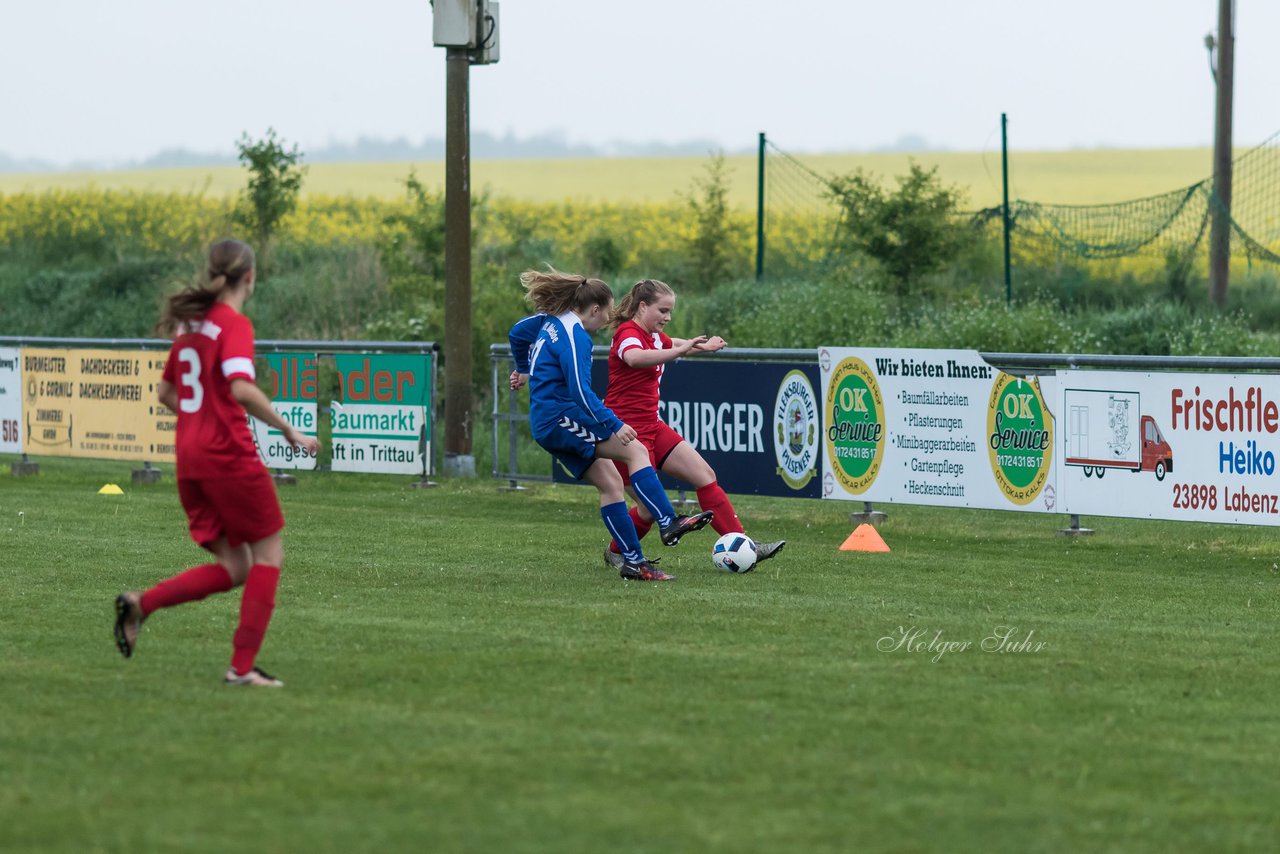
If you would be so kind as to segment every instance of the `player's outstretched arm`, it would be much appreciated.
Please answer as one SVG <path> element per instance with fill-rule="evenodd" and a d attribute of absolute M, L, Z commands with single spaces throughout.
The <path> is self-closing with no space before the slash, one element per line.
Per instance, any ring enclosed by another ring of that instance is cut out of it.
<path fill-rule="evenodd" d="M 314 455 L 320 448 L 318 438 L 303 434 L 285 420 L 275 411 L 266 395 L 252 381 L 239 377 L 232 380 L 231 385 L 232 395 L 245 409 L 251 415 L 280 431 L 294 448 L 303 448 Z"/>
<path fill-rule="evenodd" d="M 689 339 L 672 339 L 672 348 L 648 350 L 637 347 L 630 347 L 623 352 L 620 357 L 628 366 L 636 368 L 650 367 L 671 362 L 694 351 L 697 346 L 704 344 L 707 340 L 707 336 L 699 336 Z"/>

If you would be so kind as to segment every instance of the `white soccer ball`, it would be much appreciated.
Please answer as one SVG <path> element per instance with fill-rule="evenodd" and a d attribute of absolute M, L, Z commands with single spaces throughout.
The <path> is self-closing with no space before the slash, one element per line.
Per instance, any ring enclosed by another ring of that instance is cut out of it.
<path fill-rule="evenodd" d="M 752 539 L 743 533 L 729 533 L 720 537 L 714 545 L 712 556 L 713 563 L 718 569 L 734 573 L 745 573 L 753 569 L 757 559 L 756 545 Z"/>

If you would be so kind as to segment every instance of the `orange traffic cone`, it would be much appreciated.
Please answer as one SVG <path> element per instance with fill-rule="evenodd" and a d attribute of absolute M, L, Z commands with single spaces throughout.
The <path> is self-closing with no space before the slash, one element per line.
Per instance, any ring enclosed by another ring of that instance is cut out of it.
<path fill-rule="evenodd" d="M 871 524 L 863 523 L 854 530 L 839 548 L 843 551 L 889 552 L 890 548 Z"/>

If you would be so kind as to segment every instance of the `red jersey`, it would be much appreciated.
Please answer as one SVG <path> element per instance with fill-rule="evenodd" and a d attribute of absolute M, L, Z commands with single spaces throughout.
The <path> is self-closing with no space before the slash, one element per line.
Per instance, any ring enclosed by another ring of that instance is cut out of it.
<path fill-rule="evenodd" d="M 665 366 L 661 364 L 648 367 L 630 367 L 622 358 L 622 354 L 635 347 L 645 350 L 662 350 L 672 348 L 672 338 L 661 332 L 649 333 L 632 319 L 619 324 L 612 341 L 608 358 L 609 378 L 604 404 L 628 425 L 656 423 L 658 419 L 659 385 Z"/>
<path fill-rule="evenodd" d="M 176 387 L 179 401 L 176 434 L 177 477 L 194 479 L 235 476 L 263 469 L 248 424 L 245 409 L 231 394 L 231 380 L 238 378 L 254 381 L 254 332 L 250 320 L 222 302 L 213 305 L 203 319 L 189 322 L 173 343 L 162 378 Z"/>

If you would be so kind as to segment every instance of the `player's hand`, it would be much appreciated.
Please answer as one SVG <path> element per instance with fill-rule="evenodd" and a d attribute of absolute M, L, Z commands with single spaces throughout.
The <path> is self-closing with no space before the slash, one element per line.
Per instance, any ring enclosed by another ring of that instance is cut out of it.
<path fill-rule="evenodd" d="M 722 349 L 727 345 L 723 338 L 719 336 L 710 336 L 700 348 L 705 352 L 714 352 Z"/>
<path fill-rule="evenodd" d="M 705 349 L 704 345 L 708 340 L 706 335 L 700 335 L 693 338 L 686 339 L 684 348 L 685 352 L 701 350 Z"/>
<path fill-rule="evenodd" d="M 620 442 L 624 447 L 636 439 L 637 434 L 634 428 L 624 423 L 617 433 Z"/>
<path fill-rule="evenodd" d="M 513 371 L 510 376 L 510 380 L 509 381 L 511 390 L 518 390 L 524 386 L 528 381 L 529 375 L 524 373 Z"/>
<path fill-rule="evenodd" d="M 319 452 L 320 444 L 317 437 L 305 435 L 292 426 L 290 426 L 284 433 L 286 439 L 294 449 L 303 449 L 313 455 Z"/>

